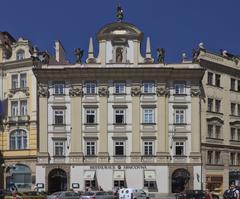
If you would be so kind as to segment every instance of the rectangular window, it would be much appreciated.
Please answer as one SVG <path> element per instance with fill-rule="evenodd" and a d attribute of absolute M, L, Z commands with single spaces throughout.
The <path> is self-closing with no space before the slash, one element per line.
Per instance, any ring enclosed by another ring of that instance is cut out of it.
<path fill-rule="evenodd" d="M 12 101 L 11 104 L 11 116 L 18 116 L 18 101 Z"/>
<path fill-rule="evenodd" d="M 213 73 L 209 72 L 208 73 L 208 83 L 209 85 L 213 85 Z"/>
<path fill-rule="evenodd" d="M 54 82 L 54 94 L 59 95 L 63 95 L 64 94 L 65 82 Z"/>
<path fill-rule="evenodd" d="M 208 110 L 209 112 L 213 112 L 213 99 L 209 98 L 208 99 Z"/>
<path fill-rule="evenodd" d="M 96 122 L 96 109 L 86 109 L 86 123 L 89 124 L 95 124 Z"/>
<path fill-rule="evenodd" d="M 215 137 L 216 139 L 220 139 L 221 137 L 221 126 L 216 125 L 215 128 Z"/>
<path fill-rule="evenodd" d="M 143 109 L 143 123 L 154 123 L 154 109 Z"/>
<path fill-rule="evenodd" d="M 235 90 L 235 84 L 236 80 L 232 78 L 231 79 L 230 90 L 236 91 Z"/>
<path fill-rule="evenodd" d="M 175 84 L 175 94 L 185 94 L 185 84 Z"/>
<path fill-rule="evenodd" d="M 124 94 L 125 92 L 125 83 L 115 83 L 115 94 Z"/>
<path fill-rule="evenodd" d="M 55 141 L 54 144 L 54 155 L 57 156 L 64 156 L 65 152 L 64 147 L 64 141 Z"/>
<path fill-rule="evenodd" d="M 231 165 L 235 165 L 235 154 L 236 153 L 232 152 L 230 154 L 230 163 Z"/>
<path fill-rule="evenodd" d="M 235 134 L 236 130 L 235 128 L 231 128 L 231 133 L 230 138 L 231 140 L 235 140 L 235 136 L 236 132 Z"/>
<path fill-rule="evenodd" d="M 121 109 L 116 109 L 115 112 L 115 123 L 118 124 L 124 124 L 125 122 L 125 118 L 124 120 L 125 116 L 125 110 Z"/>
<path fill-rule="evenodd" d="M 235 103 L 231 103 L 231 115 L 235 115 L 236 104 Z"/>
<path fill-rule="evenodd" d="M 152 82 L 144 82 L 143 85 L 143 92 L 146 93 L 154 93 L 154 83 Z"/>
<path fill-rule="evenodd" d="M 20 115 L 22 116 L 27 115 L 27 100 L 24 100 L 20 101 Z"/>
<path fill-rule="evenodd" d="M 12 89 L 14 89 L 18 88 L 18 75 L 16 74 L 11 76 L 12 78 Z"/>
<path fill-rule="evenodd" d="M 213 152 L 212 151 L 208 151 L 207 154 L 207 162 L 208 164 L 212 164 L 213 154 Z"/>
<path fill-rule="evenodd" d="M 143 142 L 144 148 L 144 155 L 148 156 L 153 155 L 153 141 L 145 141 Z"/>
<path fill-rule="evenodd" d="M 215 100 L 215 112 L 220 113 L 221 111 L 221 100 Z"/>
<path fill-rule="evenodd" d="M 20 88 L 26 88 L 27 86 L 27 77 L 26 73 L 22 73 L 21 75 L 20 73 Z"/>
<path fill-rule="evenodd" d="M 54 124 L 56 125 L 60 125 L 64 124 L 64 110 L 54 110 Z"/>
<path fill-rule="evenodd" d="M 86 90 L 86 94 L 96 94 L 96 84 L 94 83 L 89 83 L 91 82 L 85 84 Z"/>
<path fill-rule="evenodd" d="M 124 150 L 124 142 L 122 141 L 117 141 L 113 144 L 115 144 L 114 147 L 115 151 L 115 155 L 117 156 L 121 156 L 125 155 Z"/>
<path fill-rule="evenodd" d="M 220 87 L 220 83 L 221 75 L 217 74 L 215 76 L 215 86 Z"/>
<path fill-rule="evenodd" d="M 96 142 L 94 141 L 87 141 L 86 144 L 86 155 L 91 156 L 97 155 L 96 154 Z"/>
<path fill-rule="evenodd" d="M 220 151 L 216 151 L 215 154 L 215 162 L 216 164 L 220 164 L 220 158 L 221 152 Z"/>
<path fill-rule="evenodd" d="M 213 125 L 208 124 L 208 137 L 212 138 L 213 136 Z"/>
<path fill-rule="evenodd" d="M 177 155 L 181 156 L 185 155 L 184 146 L 184 142 L 182 141 L 177 141 L 179 142 L 175 142 L 175 155 Z"/>
<path fill-rule="evenodd" d="M 175 110 L 175 123 L 177 124 L 181 124 L 185 123 L 185 110 L 183 109 L 179 109 Z"/>

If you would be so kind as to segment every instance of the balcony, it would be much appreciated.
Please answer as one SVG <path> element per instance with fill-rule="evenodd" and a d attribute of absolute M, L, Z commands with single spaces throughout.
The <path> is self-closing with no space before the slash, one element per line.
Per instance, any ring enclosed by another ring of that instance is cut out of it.
<path fill-rule="evenodd" d="M 30 120 L 30 116 L 28 115 L 22 115 L 18 116 L 12 116 L 8 117 L 8 123 L 12 124 L 15 123 L 28 123 Z"/>

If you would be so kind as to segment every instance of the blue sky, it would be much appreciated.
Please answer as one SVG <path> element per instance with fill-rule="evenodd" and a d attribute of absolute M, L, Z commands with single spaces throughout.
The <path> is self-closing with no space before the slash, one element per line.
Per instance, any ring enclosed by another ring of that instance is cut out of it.
<path fill-rule="evenodd" d="M 150 36 L 152 45 L 152 51 L 153 57 L 156 57 L 156 48 L 161 47 L 165 48 L 166 54 L 166 62 L 171 63 L 180 62 L 182 52 L 187 52 L 188 57 L 191 57 L 192 48 L 196 47 L 198 43 L 203 42 L 208 50 L 218 53 L 221 48 L 236 55 L 240 55 L 240 0 L 203 0 L 199 1 L 193 0 L 95 0 L 43 0 L 39 1 L 27 0 L 5 0 L 0 3 L 1 8 L 0 27 L 0 31 L 7 31 L 17 38 L 21 36 L 29 40 L 35 45 L 42 50 L 47 50 L 52 53 L 54 52 L 54 41 L 58 39 L 62 42 L 66 51 L 67 58 L 74 63 L 74 48 L 80 47 L 84 49 L 86 55 L 88 48 L 89 37 L 94 37 L 96 32 L 104 25 L 115 21 L 115 12 L 118 1 L 122 5 L 126 22 L 132 23 L 138 27 L 144 34 L 143 47 L 143 53 L 145 53 L 145 46 L 146 36 Z M 95 46 L 97 40 L 94 38 Z"/>

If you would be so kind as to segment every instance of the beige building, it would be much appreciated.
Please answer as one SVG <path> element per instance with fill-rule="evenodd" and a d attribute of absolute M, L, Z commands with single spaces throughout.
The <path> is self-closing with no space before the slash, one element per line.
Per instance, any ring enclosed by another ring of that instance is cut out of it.
<path fill-rule="evenodd" d="M 202 82 L 204 93 L 204 97 L 201 104 L 201 110 L 202 134 L 201 138 L 202 142 L 203 168 L 203 177 L 204 187 L 213 190 L 219 187 L 222 191 L 228 187 L 229 183 L 235 182 L 240 187 L 240 116 L 240 67 L 239 58 L 224 51 L 220 54 L 215 54 L 202 49 L 199 54 L 198 57 L 201 66 L 206 69 Z"/>
<path fill-rule="evenodd" d="M 94 56 L 92 39 L 90 39 L 88 57 L 85 64 L 81 63 L 80 50 L 76 52 L 78 63 L 71 65 L 42 65 L 32 69 L 38 80 L 39 128 L 39 150 L 36 171 L 36 182 L 39 189 L 51 192 L 68 189 L 83 190 L 89 187 L 96 189 L 100 186 L 105 190 L 111 190 L 122 186 L 141 188 L 156 192 L 165 193 L 178 192 L 184 189 L 201 189 L 202 175 L 200 144 L 200 84 L 204 71 L 198 64 L 187 63 L 173 64 L 164 64 L 164 56 L 159 55 L 158 59 L 159 63 L 154 63 L 151 53 L 150 38 L 147 39 L 146 54 L 142 56 L 140 46 L 143 39 L 143 34 L 138 28 L 131 24 L 120 21 L 103 26 L 96 35 L 99 46 L 99 56 Z"/>

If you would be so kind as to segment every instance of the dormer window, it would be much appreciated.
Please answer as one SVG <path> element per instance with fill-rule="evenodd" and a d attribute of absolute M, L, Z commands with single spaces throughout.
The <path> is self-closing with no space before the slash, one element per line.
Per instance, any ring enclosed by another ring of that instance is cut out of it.
<path fill-rule="evenodd" d="M 16 60 L 23 60 L 25 58 L 25 54 L 24 50 L 18 50 L 16 54 Z"/>

